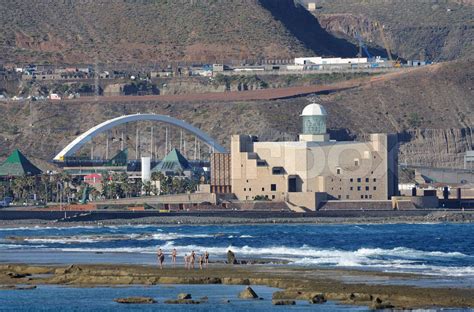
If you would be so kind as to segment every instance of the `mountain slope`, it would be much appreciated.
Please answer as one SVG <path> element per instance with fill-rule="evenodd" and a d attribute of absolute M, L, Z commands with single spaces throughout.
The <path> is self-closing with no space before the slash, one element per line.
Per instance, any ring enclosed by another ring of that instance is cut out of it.
<path fill-rule="evenodd" d="M 298 55 L 318 53 L 324 55 L 351 54 L 356 50 L 353 45 L 326 33 L 313 16 L 290 0 L 209 1 L 129 0 L 72 1 L 56 0 L 5 0 L 0 2 L 0 51 L 4 61 L 86 63 L 100 62 L 119 63 L 155 62 L 180 60 L 203 61 L 219 61 L 231 59 L 289 58 Z M 314 32 L 312 36 L 302 33 L 305 27 Z"/>

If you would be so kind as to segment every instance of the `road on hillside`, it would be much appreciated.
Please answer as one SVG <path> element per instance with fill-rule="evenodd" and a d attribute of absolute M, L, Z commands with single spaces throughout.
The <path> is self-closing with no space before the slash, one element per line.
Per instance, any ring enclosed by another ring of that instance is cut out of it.
<path fill-rule="evenodd" d="M 229 102 L 246 101 L 273 100 L 298 97 L 316 93 L 330 93 L 359 87 L 367 84 L 384 81 L 392 79 L 412 70 L 413 69 L 405 69 L 400 71 L 386 74 L 374 77 L 370 77 L 358 78 L 330 84 L 292 87 L 284 88 L 264 89 L 245 91 L 222 92 L 202 93 L 171 95 L 157 95 L 131 96 L 83 97 L 79 99 L 62 100 L 69 103 L 79 103 L 100 101 L 101 102 L 145 102 L 149 101 L 156 102 Z"/>

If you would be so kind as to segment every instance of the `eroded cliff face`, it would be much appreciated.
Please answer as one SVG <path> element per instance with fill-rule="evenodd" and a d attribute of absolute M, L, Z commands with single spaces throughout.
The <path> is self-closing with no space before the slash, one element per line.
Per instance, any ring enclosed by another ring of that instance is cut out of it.
<path fill-rule="evenodd" d="M 462 24 L 441 26 L 433 25 L 420 26 L 410 25 L 384 25 L 384 30 L 385 39 L 394 57 L 398 57 L 409 60 L 413 59 L 432 60 L 430 61 L 450 60 L 465 56 L 467 56 L 472 49 L 472 43 L 465 39 L 474 37 L 474 25 Z M 367 45 L 373 49 L 372 53 L 378 53 L 378 55 L 386 56 L 384 39 L 381 34 L 380 29 L 382 23 L 373 18 L 364 15 L 345 13 L 341 14 L 318 14 L 317 16 L 321 26 L 333 35 L 356 42 L 356 32 L 362 37 Z"/>
<path fill-rule="evenodd" d="M 434 61 L 440 61 L 451 60 L 470 56 L 474 51 L 474 8 L 472 0 L 418 1 L 395 0 L 385 1 L 331 0 L 297 0 L 305 6 L 310 2 L 316 2 L 316 10 L 311 12 L 318 20 L 323 29 L 338 37 L 347 39 L 352 42 L 357 44 L 355 33 L 359 33 L 369 47 L 385 50 L 384 37 L 387 44 L 395 55 L 405 59 L 422 59 Z M 374 55 L 383 55 L 381 52 Z"/>
<path fill-rule="evenodd" d="M 415 165 L 439 167 L 451 167 L 462 168 L 464 153 L 473 148 L 473 128 L 457 128 L 455 129 L 421 129 L 409 130 L 399 135 L 401 140 L 399 162 Z"/>

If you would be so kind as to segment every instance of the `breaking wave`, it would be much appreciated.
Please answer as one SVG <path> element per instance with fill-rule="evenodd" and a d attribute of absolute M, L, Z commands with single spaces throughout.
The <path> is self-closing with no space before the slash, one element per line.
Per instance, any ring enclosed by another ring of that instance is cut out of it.
<path fill-rule="evenodd" d="M 193 251 L 199 252 L 208 251 L 214 258 L 224 258 L 228 250 L 232 250 L 238 257 L 247 258 L 247 257 L 285 260 L 294 265 L 309 266 L 313 265 L 342 267 L 383 269 L 384 271 L 403 272 L 415 272 L 436 275 L 457 276 L 474 275 L 474 267 L 470 266 L 464 267 L 448 267 L 425 264 L 426 258 L 440 258 L 444 259 L 459 258 L 474 258 L 459 252 L 424 251 L 400 247 L 390 249 L 372 248 L 363 248 L 353 251 L 330 249 L 317 249 L 305 246 L 299 248 L 283 247 L 268 247 L 258 248 L 247 246 L 239 247 L 230 245 L 226 247 L 216 247 L 193 245 L 176 245 L 171 241 L 163 245 L 158 245 L 150 247 L 89 248 L 63 248 L 62 251 L 77 252 L 100 252 L 137 253 L 154 254 L 159 247 L 168 252 L 175 247 L 181 255 Z"/>

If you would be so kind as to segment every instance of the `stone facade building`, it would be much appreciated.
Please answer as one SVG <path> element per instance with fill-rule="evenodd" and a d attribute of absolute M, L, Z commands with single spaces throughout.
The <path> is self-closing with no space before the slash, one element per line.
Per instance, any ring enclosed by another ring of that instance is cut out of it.
<path fill-rule="evenodd" d="M 233 135 L 231 141 L 231 183 L 232 191 L 239 200 L 252 200 L 265 198 L 274 201 L 286 202 L 290 206 L 316 210 L 322 202 L 329 200 L 387 200 L 398 194 L 397 159 L 397 139 L 396 135 L 380 134 L 371 134 L 369 142 L 341 142 L 331 141 L 326 131 L 326 123 L 327 113 L 322 105 L 312 104 L 306 107 L 301 115 L 303 122 L 303 131 L 298 142 L 258 142 L 257 138 L 247 135 Z"/>

